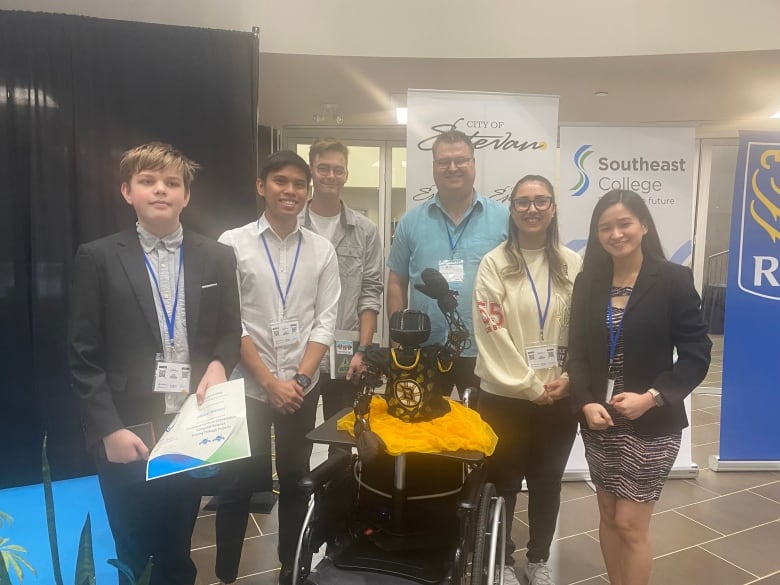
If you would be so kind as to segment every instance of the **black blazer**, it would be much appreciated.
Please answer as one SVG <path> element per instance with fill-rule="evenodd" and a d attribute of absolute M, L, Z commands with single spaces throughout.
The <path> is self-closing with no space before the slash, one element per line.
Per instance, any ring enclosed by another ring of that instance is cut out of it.
<path fill-rule="evenodd" d="M 153 422 L 159 435 L 171 417 L 164 416 L 164 397 L 153 392 L 155 355 L 162 352 L 162 342 L 151 284 L 136 231 L 132 229 L 79 246 L 75 260 L 74 281 L 71 293 L 69 336 L 69 362 L 73 389 L 80 400 L 88 448 L 94 449 L 107 434 L 130 425 Z M 242 326 L 236 276 L 236 261 L 232 249 L 186 229 L 183 236 L 184 264 L 183 268 L 187 335 L 192 370 L 191 391 L 195 390 L 209 363 L 215 359 L 221 360 L 229 377 L 239 358 Z"/>
<path fill-rule="evenodd" d="M 683 400 L 705 377 L 709 366 L 711 345 L 700 309 L 700 298 L 695 289 L 690 269 L 669 262 L 645 258 L 624 314 L 623 336 L 624 348 L 624 390 L 639 393 L 655 388 L 662 394 L 665 405 L 651 409 L 633 423 L 638 434 L 656 436 L 677 432 L 688 425 Z M 586 424 L 581 410 L 585 404 L 605 401 L 609 356 L 608 334 L 605 326 L 612 276 L 611 268 L 608 273 L 594 274 L 580 273 L 573 288 L 568 369 L 573 406 L 582 425 Z M 678 360 L 673 363 L 673 351 L 676 347 Z"/>

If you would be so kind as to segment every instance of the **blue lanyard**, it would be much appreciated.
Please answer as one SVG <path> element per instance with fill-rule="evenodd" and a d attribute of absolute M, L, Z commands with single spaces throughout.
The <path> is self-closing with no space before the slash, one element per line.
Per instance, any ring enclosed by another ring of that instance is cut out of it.
<path fill-rule="evenodd" d="M 609 354 L 609 368 L 611 369 L 618 343 L 625 319 L 625 310 L 616 331 L 613 325 L 613 307 L 611 297 L 608 307 L 609 337 L 610 341 Z M 628 307 L 628 301 L 625 306 Z M 630 301 L 630 294 L 629 299 Z"/>
<path fill-rule="evenodd" d="M 529 280 L 536 303 L 538 312 L 540 327 L 540 340 L 544 341 L 544 327 L 549 310 L 551 295 L 551 272 L 548 266 L 548 291 L 545 309 L 543 313 L 542 313 L 540 301 L 535 284 L 525 259 L 523 258 L 525 270 Z"/>
<path fill-rule="evenodd" d="M 184 250 L 182 246 L 179 253 L 179 263 L 174 300 L 170 316 L 166 308 L 158 280 L 147 254 L 144 254 L 145 263 L 155 285 L 158 295 L 169 337 L 170 348 L 174 349 L 174 330 L 179 294 L 179 288 L 183 262 Z"/>
<path fill-rule="evenodd" d="M 286 301 L 290 291 L 291 285 L 296 269 L 300 253 L 302 238 L 302 232 L 298 231 L 299 235 L 297 247 L 292 267 L 290 272 L 290 276 L 287 283 L 286 291 L 283 293 L 278 275 L 264 234 L 260 234 L 262 239 L 268 259 L 270 265 L 274 276 L 277 289 L 282 303 L 284 319 L 286 312 Z"/>
<path fill-rule="evenodd" d="M 455 241 L 453 243 L 452 234 L 449 229 L 447 221 L 447 215 L 443 209 L 439 207 L 445 224 L 445 228 L 448 236 L 451 253 L 453 256 L 455 251 L 460 241 L 473 214 L 473 208 L 463 224 L 463 228 Z M 457 232 L 457 225 L 455 230 Z"/>

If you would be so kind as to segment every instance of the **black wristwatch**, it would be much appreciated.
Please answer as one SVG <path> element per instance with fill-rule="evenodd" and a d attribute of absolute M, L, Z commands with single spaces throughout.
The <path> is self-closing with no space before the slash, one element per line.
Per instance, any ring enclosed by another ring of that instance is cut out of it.
<path fill-rule="evenodd" d="M 293 378 L 295 382 L 299 385 L 305 390 L 311 385 L 311 378 L 304 374 L 300 373 L 296 373 Z"/>

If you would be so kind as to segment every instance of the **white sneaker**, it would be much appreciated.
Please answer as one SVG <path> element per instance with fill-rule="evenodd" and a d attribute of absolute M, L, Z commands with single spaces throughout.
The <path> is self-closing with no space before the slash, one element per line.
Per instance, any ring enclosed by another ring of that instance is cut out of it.
<path fill-rule="evenodd" d="M 528 562 L 524 570 L 525 576 L 529 585 L 555 585 L 551 575 L 550 570 L 546 562 L 533 563 Z"/>
<path fill-rule="evenodd" d="M 514 566 L 506 565 L 503 570 L 503 581 L 504 585 L 521 585 L 517 577 L 516 572 Z M 496 583 L 501 583 L 497 575 L 496 579 Z"/>

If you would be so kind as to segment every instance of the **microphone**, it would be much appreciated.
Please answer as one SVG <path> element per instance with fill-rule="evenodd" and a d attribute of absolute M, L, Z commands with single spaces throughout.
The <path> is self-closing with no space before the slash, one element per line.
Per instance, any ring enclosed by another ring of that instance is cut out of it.
<path fill-rule="evenodd" d="M 432 268 L 425 268 L 421 275 L 424 284 L 414 284 L 415 288 L 424 294 L 436 300 L 442 313 L 452 313 L 457 307 L 458 302 L 453 292 L 449 290 L 449 285 L 446 280 L 440 272 Z"/>

